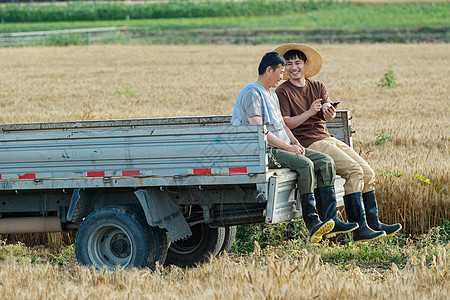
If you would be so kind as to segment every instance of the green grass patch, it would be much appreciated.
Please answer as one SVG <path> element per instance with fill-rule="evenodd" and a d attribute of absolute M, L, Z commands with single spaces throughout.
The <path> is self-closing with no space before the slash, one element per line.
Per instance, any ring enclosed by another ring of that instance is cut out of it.
<path fill-rule="evenodd" d="M 187 17 L 191 18 L 204 17 L 210 17 L 283 14 L 290 12 L 301 12 L 321 9 L 328 7 L 347 5 L 347 3 L 338 3 L 331 0 L 287 1 L 261 0 L 252 0 L 239 2 L 230 1 L 220 2 L 204 2 L 172 1 L 167 3 L 139 4 L 129 5 L 121 3 L 100 3 L 72 2 L 65 5 L 22 5 L 10 4 L 0 7 L 0 14 L 5 22 L 35 22 L 58 21 L 86 21 L 109 20 L 116 20 L 128 18 L 137 19 L 176 18 Z"/>
<path fill-rule="evenodd" d="M 255 242 L 263 251 L 264 255 L 275 255 L 279 257 L 287 257 L 294 259 L 302 254 L 303 249 L 321 256 L 322 261 L 335 265 L 346 267 L 357 265 L 364 268 L 368 267 L 386 269 L 390 268 L 394 262 L 398 267 L 405 267 L 413 257 L 423 261 L 429 265 L 439 257 L 450 258 L 450 222 L 446 220 L 442 226 L 431 229 L 428 233 L 415 237 L 399 234 L 385 238 L 379 241 L 356 246 L 351 243 L 350 235 L 341 235 L 337 238 L 326 240 L 318 244 L 312 244 L 308 242 L 308 233 L 302 221 L 297 220 L 292 222 L 273 225 L 239 226 L 235 242 L 230 252 L 249 254 L 255 251 Z"/>
<path fill-rule="evenodd" d="M 210 17 L 190 17 L 182 16 L 174 18 L 136 19 L 132 17 L 128 20 L 124 18 L 112 20 L 72 21 L 55 21 L 25 22 L 16 23 L 5 21 L 0 26 L 0 32 L 32 31 L 91 27 L 126 26 L 133 30 L 141 30 L 143 26 L 150 30 L 230 29 L 249 30 L 263 29 L 270 30 L 298 30 L 331 29 L 348 29 L 352 30 L 386 28 L 427 27 L 438 27 L 447 26 L 450 19 L 450 3 L 389 3 L 377 5 L 362 5 L 347 3 L 345 4 L 335 4 L 331 7 L 326 7 L 316 10 L 309 10 L 297 12 L 287 11 L 281 14 L 259 15 L 220 16 Z"/>
<path fill-rule="evenodd" d="M 42 247 L 28 247 L 22 243 L 6 244 L 0 241 L 0 262 L 8 259 L 12 259 L 16 261 L 28 261 L 33 264 L 42 263 L 46 263 L 62 265 L 76 263 L 75 249 L 73 245 L 65 246 L 58 250 L 52 250 L 48 248 Z"/>

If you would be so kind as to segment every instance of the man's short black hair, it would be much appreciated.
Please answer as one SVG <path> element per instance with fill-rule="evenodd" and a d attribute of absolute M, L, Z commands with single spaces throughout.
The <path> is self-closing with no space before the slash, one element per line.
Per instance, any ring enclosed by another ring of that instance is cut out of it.
<path fill-rule="evenodd" d="M 282 55 L 277 52 L 267 52 L 263 57 L 259 65 L 258 70 L 259 75 L 265 74 L 266 69 L 270 66 L 274 71 L 280 64 L 285 67 L 286 63 L 286 62 Z"/>
<path fill-rule="evenodd" d="M 284 55 L 285 60 L 298 59 L 303 60 L 305 63 L 307 59 L 307 58 L 305 54 L 301 51 L 297 50 L 288 50 Z"/>

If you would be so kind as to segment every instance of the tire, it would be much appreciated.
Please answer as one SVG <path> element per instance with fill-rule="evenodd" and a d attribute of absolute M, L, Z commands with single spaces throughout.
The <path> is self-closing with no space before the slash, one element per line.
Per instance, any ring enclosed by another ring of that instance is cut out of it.
<path fill-rule="evenodd" d="M 126 268 L 135 267 L 141 268 L 149 264 L 154 265 L 156 260 L 155 252 L 156 246 L 152 231 L 147 229 L 138 215 L 132 211 L 121 207 L 106 207 L 97 210 L 86 217 L 79 228 L 76 236 L 75 245 L 75 251 L 77 259 L 80 265 L 92 265 L 101 270 L 106 269 L 113 272 L 117 266 L 121 270 Z"/>
<path fill-rule="evenodd" d="M 170 242 L 169 237 L 170 237 L 167 231 L 158 227 L 151 227 L 148 223 L 146 219 L 145 214 L 140 205 L 132 204 L 125 205 L 125 209 L 132 211 L 139 219 L 142 225 L 146 230 L 151 231 L 151 236 L 152 240 L 149 241 L 150 245 L 149 246 L 151 253 L 153 248 L 156 251 L 152 253 L 155 258 L 154 260 L 149 259 L 147 265 L 148 268 L 154 269 L 157 261 L 159 265 L 163 265 L 166 259 Z"/>
<path fill-rule="evenodd" d="M 166 230 L 161 229 L 157 227 L 151 227 L 154 231 L 154 235 L 155 237 L 157 250 L 156 257 L 156 261 L 159 265 L 163 265 L 165 263 L 168 253 L 170 243 L 169 234 Z"/>
<path fill-rule="evenodd" d="M 208 260 L 210 256 L 217 256 L 222 248 L 224 242 L 225 232 L 225 228 L 221 227 L 215 228 L 211 228 L 209 225 L 202 223 L 192 226 L 191 229 L 193 235 L 188 238 L 174 242 L 169 248 L 166 261 L 166 264 L 173 264 L 182 267 L 187 267 L 202 263 Z"/>
<path fill-rule="evenodd" d="M 237 228 L 236 226 L 230 226 L 223 229 L 225 229 L 225 233 L 224 242 L 221 249 L 219 253 L 223 253 L 224 251 L 228 252 L 231 248 L 235 240 Z"/>

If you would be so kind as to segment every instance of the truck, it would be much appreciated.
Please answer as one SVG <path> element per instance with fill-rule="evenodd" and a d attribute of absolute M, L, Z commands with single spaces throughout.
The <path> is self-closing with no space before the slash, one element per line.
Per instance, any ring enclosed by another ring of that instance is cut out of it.
<path fill-rule="evenodd" d="M 189 117 L 11 124 L 0 125 L 0 234 L 59 232 L 76 231 L 75 250 L 78 263 L 110 271 L 132 267 L 154 267 L 158 264 L 174 264 L 180 266 L 192 266 L 218 254 L 229 250 L 235 238 L 237 225 L 264 223 L 274 224 L 300 218 L 301 212 L 296 184 L 298 174 L 286 168 L 270 169 L 265 126 L 231 126 L 229 116 Z M 350 112 L 338 111 L 335 119 L 327 124 L 330 132 L 351 146 Z M 337 177 L 335 185 L 338 205 L 342 205 L 344 179 Z"/>

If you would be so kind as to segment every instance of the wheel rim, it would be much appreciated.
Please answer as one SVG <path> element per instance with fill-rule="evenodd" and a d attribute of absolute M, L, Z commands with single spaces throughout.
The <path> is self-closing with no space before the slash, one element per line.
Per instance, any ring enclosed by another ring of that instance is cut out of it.
<path fill-rule="evenodd" d="M 133 246 L 129 234 L 121 226 L 114 224 L 107 224 L 95 229 L 92 233 L 88 241 L 88 253 L 91 260 L 95 267 L 99 269 L 107 268 L 109 270 L 113 270 L 118 265 L 120 270 L 126 268 L 130 263 L 133 253 Z"/>
<path fill-rule="evenodd" d="M 199 248 L 203 242 L 205 238 L 205 231 L 204 224 L 198 224 L 191 227 L 192 234 L 189 238 L 185 239 L 172 243 L 169 250 L 179 254 L 188 254 L 193 252 Z"/>

